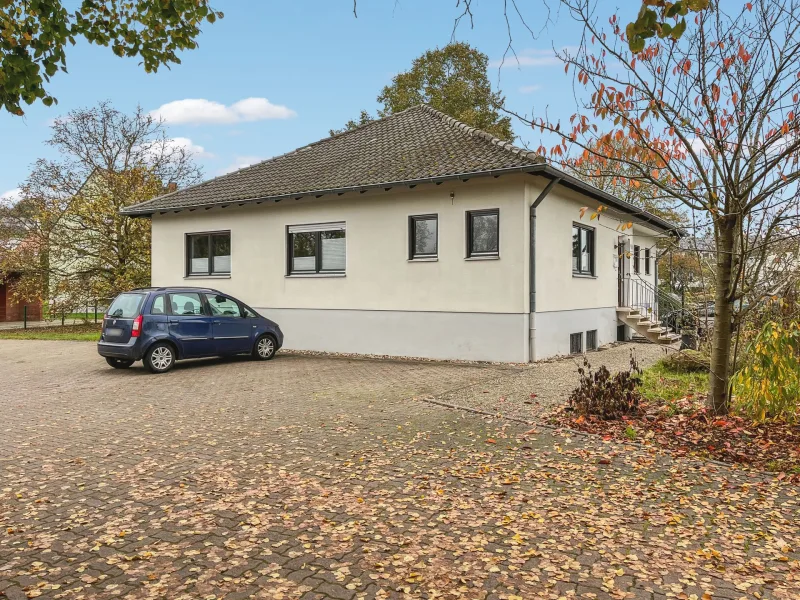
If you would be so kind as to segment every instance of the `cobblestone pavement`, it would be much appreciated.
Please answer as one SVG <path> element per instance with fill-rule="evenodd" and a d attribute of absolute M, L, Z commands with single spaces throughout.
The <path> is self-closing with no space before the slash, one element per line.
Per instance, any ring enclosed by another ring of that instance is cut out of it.
<path fill-rule="evenodd" d="M 542 361 L 518 370 L 512 377 L 506 372 L 483 382 L 481 386 L 465 386 L 437 396 L 437 400 L 451 405 L 475 409 L 495 415 L 527 420 L 542 419 L 557 407 L 563 405 L 570 392 L 575 388 L 578 382 L 577 370 L 583 363 L 582 357 L 570 356 L 548 361 Z M 626 343 L 614 345 L 586 355 L 593 369 L 604 365 L 612 372 L 629 369 L 632 352 L 641 368 L 647 367 L 674 350 L 667 346 L 661 346 L 650 343 Z"/>
<path fill-rule="evenodd" d="M 274 361 L 218 360 L 189 362 L 162 376 L 147 375 L 140 367 L 118 372 L 107 367 L 89 343 L 0 341 L 0 598 L 226 598 L 460 598 L 520 600 L 530 598 L 797 598 L 800 587 L 799 490 L 755 473 L 661 455 L 645 449 L 581 437 L 571 438 L 411 400 L 517 375 L 510 367 L 340 359 L 279 355 Z"/>

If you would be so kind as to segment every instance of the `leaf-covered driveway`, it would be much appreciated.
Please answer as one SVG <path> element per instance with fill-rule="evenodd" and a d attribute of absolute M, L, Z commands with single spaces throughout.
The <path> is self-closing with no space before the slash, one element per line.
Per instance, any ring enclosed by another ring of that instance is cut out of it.
<path fill-rule="evenodd" d="M 744 471 L 654 454 L 646 450 L 480 418 L 411 399 L 513 375 L 513 370 L 494 367 L 282 356 L 269 364 L 240 360 L 187 364 L 164 376 L 147 376 L 139 369 L 112 372 L 94 353 L 93 344 L 0 341 L 3 392 L 0 398 L 0 593 L 10 598 L 508 598 L 797 598 L 800 587 L 800 501 L 797 488 Z"/>

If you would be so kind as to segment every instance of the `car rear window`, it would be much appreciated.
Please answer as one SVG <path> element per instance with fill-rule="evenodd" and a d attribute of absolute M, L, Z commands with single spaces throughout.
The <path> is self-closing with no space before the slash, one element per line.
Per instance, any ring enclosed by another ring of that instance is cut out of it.
<path fill-rule="evenodd" d="M 145 296 L 143 294 L 127 293 L 122 293 L 112 303 L 107 312 L 108 316 L 116 318 L 133 318 L 137 316 Z"/>

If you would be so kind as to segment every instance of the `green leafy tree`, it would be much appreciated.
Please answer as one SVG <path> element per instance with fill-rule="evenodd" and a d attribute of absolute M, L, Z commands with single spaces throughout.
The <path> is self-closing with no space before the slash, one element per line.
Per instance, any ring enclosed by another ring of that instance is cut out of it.
<path fill-rule="evenodd" d="M 687 27 L 686 16 L 692 13 L 698 13 L 709 9 L 710 0 L 678 0 L 673 2 L 668 0 L 643 0 L 641 8 L 636 20 L 627 25 L 626 32 L 629 48 L 633 52 L 642 52 L 648 39 L 655 37 L 677 41 L 683 34 Z"/>
<path fill-rule="evenodd" d="M 197 182 L 201 174 L 188 150 L 168 137 L 163 124 L 139 108 L 134 114 L 123 114 L 105 102 L 96 107 L 71 111 L 65 118 L 55 119 L 49 144 L 58 151 L 59 160 L 38 160 L 31 174 L 21 187 L 23 197 L 15 206 L 5 209 L 0 218 L 0 271 L 24 273 L 23 281 L 19 288 L 29 298 L 35 295 L 56 307 L 85 306 L 90 298 L 108 298 L 123 290 L 150 284 L 150 220 L 121 216 L 120 209 L 164 193 L 169 189 Z"/>
<path fill-rule="evenodd" d="M 440 49 L 429 50 L 414 60 L 410 69 L 395 76 L 391 84 L 384 87 L 376 100 L 384 105 L 378 112 L 378 117 L 382 118 L 420 104 L 425 103 L 471 126 L 488 132 L 502 139 L 511 141 L 514 137 L 510 117 L 501 115 L 505 99 L 499 92 L 493 91 L 488 76 L 488 56 L 464 42 L 454 42 Z M 331 134 L 349 130 L 369 122 L 372 118 L 367 111 L 362 111 L 358 120 L 350 120 L 342 130 L 331 130 Z"/>
<path fill-rule="evenodd" d="M 57 100 L 45 90 L 45 85 L 59 70 L 67 72 L 66 47 L 81 37 L 91 43 L 109 47 L 117 56 L 140 57 L 146 73 L 155 71 L 161 66 L 181 62 L 177 52 L 195 48 L 203 22 L 213 23 L 224 14 L 212 9 L 206 0 L 82 0 L 75 11 L 68 10 L 62 0 L 0 0 L 0 107 L 15 115 L 23 115 L 22 103 L 31 104 L 39 99 L 48 107 Z"/>

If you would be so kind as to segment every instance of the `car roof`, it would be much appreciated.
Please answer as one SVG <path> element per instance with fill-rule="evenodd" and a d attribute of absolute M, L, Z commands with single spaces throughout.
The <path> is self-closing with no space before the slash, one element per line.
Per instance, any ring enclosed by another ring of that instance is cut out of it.
<path fill-rule="evenodd" d="M 212 288 L 204 287 L 182 286 L 166 286 L 164 287 L 156 287 L 136 288 L 130 291 L 133 292 L 161 292 L 184 291 L 208 292 L 219 293 L 223 293 L 218 290 Z"/>

